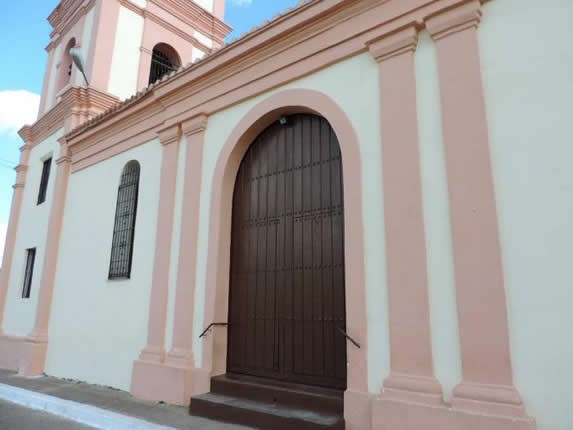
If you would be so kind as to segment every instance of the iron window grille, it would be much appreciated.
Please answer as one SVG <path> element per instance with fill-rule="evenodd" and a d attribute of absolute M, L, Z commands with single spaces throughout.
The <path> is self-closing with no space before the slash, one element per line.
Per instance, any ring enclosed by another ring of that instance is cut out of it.
<path fill-rule="evenodd" d="M 169 73 L 177 70 L 179 66 L 178 62 L 174 59 L 174 55 L 170 55 L 166 52 L 165 52 L 160 48 L 153 48 L 152 58 L 149 79 L 149 84 L 152 84 L 161 79 L 161 78 Z"/>
<path fill-rule="evenodd" d="M 31 286 L 33 277 L 34 263 L 35 265 L 36 248 L 26 249 L 26 266 L 25 270 L 23 287 L 22 294 L 22 298 L 26 299 L 30 298 Z"/>
<path fill-rule="evenodd" d="M 38 196 L 37 203 L 39 205 L 46 201 L 47 189 L 48 185 L 52 162 L 52 158 L 47 158 L 43 163 L 41 179 Z"/>
<path fill-rule="evenodd" d="M 114 229 L 113 234 L 109 274 L 109 279 L 129 279 L 131 274 L 135 225 L 136 219 L 139 186 L 140 166 L 137 161 L 133 160 L 126 164 L 122 172 L 120 183 L 118 190 Z"/>

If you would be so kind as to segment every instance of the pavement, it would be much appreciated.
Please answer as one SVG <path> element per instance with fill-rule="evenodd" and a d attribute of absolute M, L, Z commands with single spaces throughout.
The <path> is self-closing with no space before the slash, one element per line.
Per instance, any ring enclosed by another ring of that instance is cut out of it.
<path fill-rule="evenodd" d="M 213 421 L 198 417 L 190 416 L 187 408 L 154 402 L 150 402 L 134 398 L 129 393 L 107 387 L 97 386 L 75 381 L 63 380 L 46 376 L 34 378 L 26 378 L 17 375 L 13 372 L 0 370 L 0 384 L 25 390 L 32 395 L 39 393 L 58 399 L 82 404 L 141 420 L 164 427 L 181 430 L 251 430 L 247 427 L 239 426 Z M 19 406 L 12 405 L 14 412 L 6 412 L 12 410 L 3 403 L 0 407 L 0 430 L 23 429 L 29 428 L 34 430 L 45 429 L 63 430 L 68 429 L 88 429 L 89 427 L 76 426 L 68 427 L 74 423 L 62 421 L 59 427 L 56 423 L 52 426 L 35 426 L 26 427 L 28 420 L 17 421 L 25 411 L 31 423 L 38 416 L 44 416 L 45 414 L 27 409 L 22 410 Z M 118 425 L 103 424 L 95 427 L 112 430 L 127 427 Z M 9 427 L 14 423 L 19 423 L 14 427 Z M 72 417 L 64 414 L 64 418 Z M 138 425 L 129 427 L 136 429 Z"/>
<path fill-rule="evenodd" d="M 5 430 L 89 430 L 93 427 L 88 427 L 47 413 L 30 409 L 4 401 L 0 401 L 0 429 Z"/>

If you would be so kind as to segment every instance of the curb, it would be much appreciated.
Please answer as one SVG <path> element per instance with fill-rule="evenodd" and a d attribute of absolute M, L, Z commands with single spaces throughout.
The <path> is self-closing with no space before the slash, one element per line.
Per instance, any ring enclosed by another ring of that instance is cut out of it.
<path fill-rule="evenodd" d="M 4 384 L 0 384 L 0 399 L 32 409 L 42 411 L 98 429 L 107 430 L 176 430 L 171 427 L 162 426 L 142 420 L 85 404 L 75 402 L 19 388 Z"/>

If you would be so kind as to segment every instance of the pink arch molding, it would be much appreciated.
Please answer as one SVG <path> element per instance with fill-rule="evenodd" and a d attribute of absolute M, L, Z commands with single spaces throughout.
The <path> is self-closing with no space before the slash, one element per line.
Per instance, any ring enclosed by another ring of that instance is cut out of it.
<path fill-rule="evenodd" d="M 284 91 L 271 96 L 254 107 L 237 125 L 228 139 L 218 159 L 213 180 L 209 235 L 204 326 L 214 321 L 226 321 L 228 310 L 229 275 L 232 199 L 236 175 L 241 161 L 249 146 L 263 130 L 282 115 L 296 113 L 312 113 L 323 117 L 328 120 L 337 135 L 341 149 L 344 177 L 345 215 L 346 305 L 347 329 L 349 334 L 361 343 L 360 350 L 349 343 L 347 349 L 348 364 L 347 389 L 345 396 L 345 416 L 347 429 L 369 429 L 371 425 L 371 397 L 368 393 L 367 376 L 367 332 L 363 214 L 361 177 L 362 172 L 359 142 L 352 124 L 340 107 L 328 96 L 313 90 L 294 89 Z M 226 373 L 226 355 L 227 335 L 225 330 L 215 329 L 204 341 L 202 357 L 202 369 L 196 369 L 194 392 L 207 391 L 209 386 L 208 378 Z"/>

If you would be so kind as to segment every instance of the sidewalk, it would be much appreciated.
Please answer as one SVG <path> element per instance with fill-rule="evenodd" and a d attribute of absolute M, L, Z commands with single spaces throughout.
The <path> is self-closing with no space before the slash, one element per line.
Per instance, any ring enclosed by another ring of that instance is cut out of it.
<path fill-rule="evenodd" d="M 66 416 L 66 405 L 70 406 L 69 401 L 91 406 L 100 409 L 90 411 L 90 416 L 94 419 L 89 424 L 97 428 L 113 430 L 121 428 L 138 428 L 138 424 L 109 426 L 110 412 L 155 424 L 168 429 L 193 430 L 249 430 L 247 428 L 190 416 L 187 408 L 145 401 L 134 398 L 128 393 L 113 389 L 76 382 L 61 380 L 49 377 L 31 378 L 25 378 L 18 376 L 13 372 L 0 370 L 0 384 L 17 388 L 28 391 L 13 390 L 20 396 L 34 398 L 38 394 L 51 396 L 50 401 L 61 411 L 60 416 L 71 419 L 76 419 L 73 413 Z M 98 423 L 98 415 L 102 415 L 98 425 L 93 425 Z M 4 397 L 3 400 L 11 400 Z"/>

